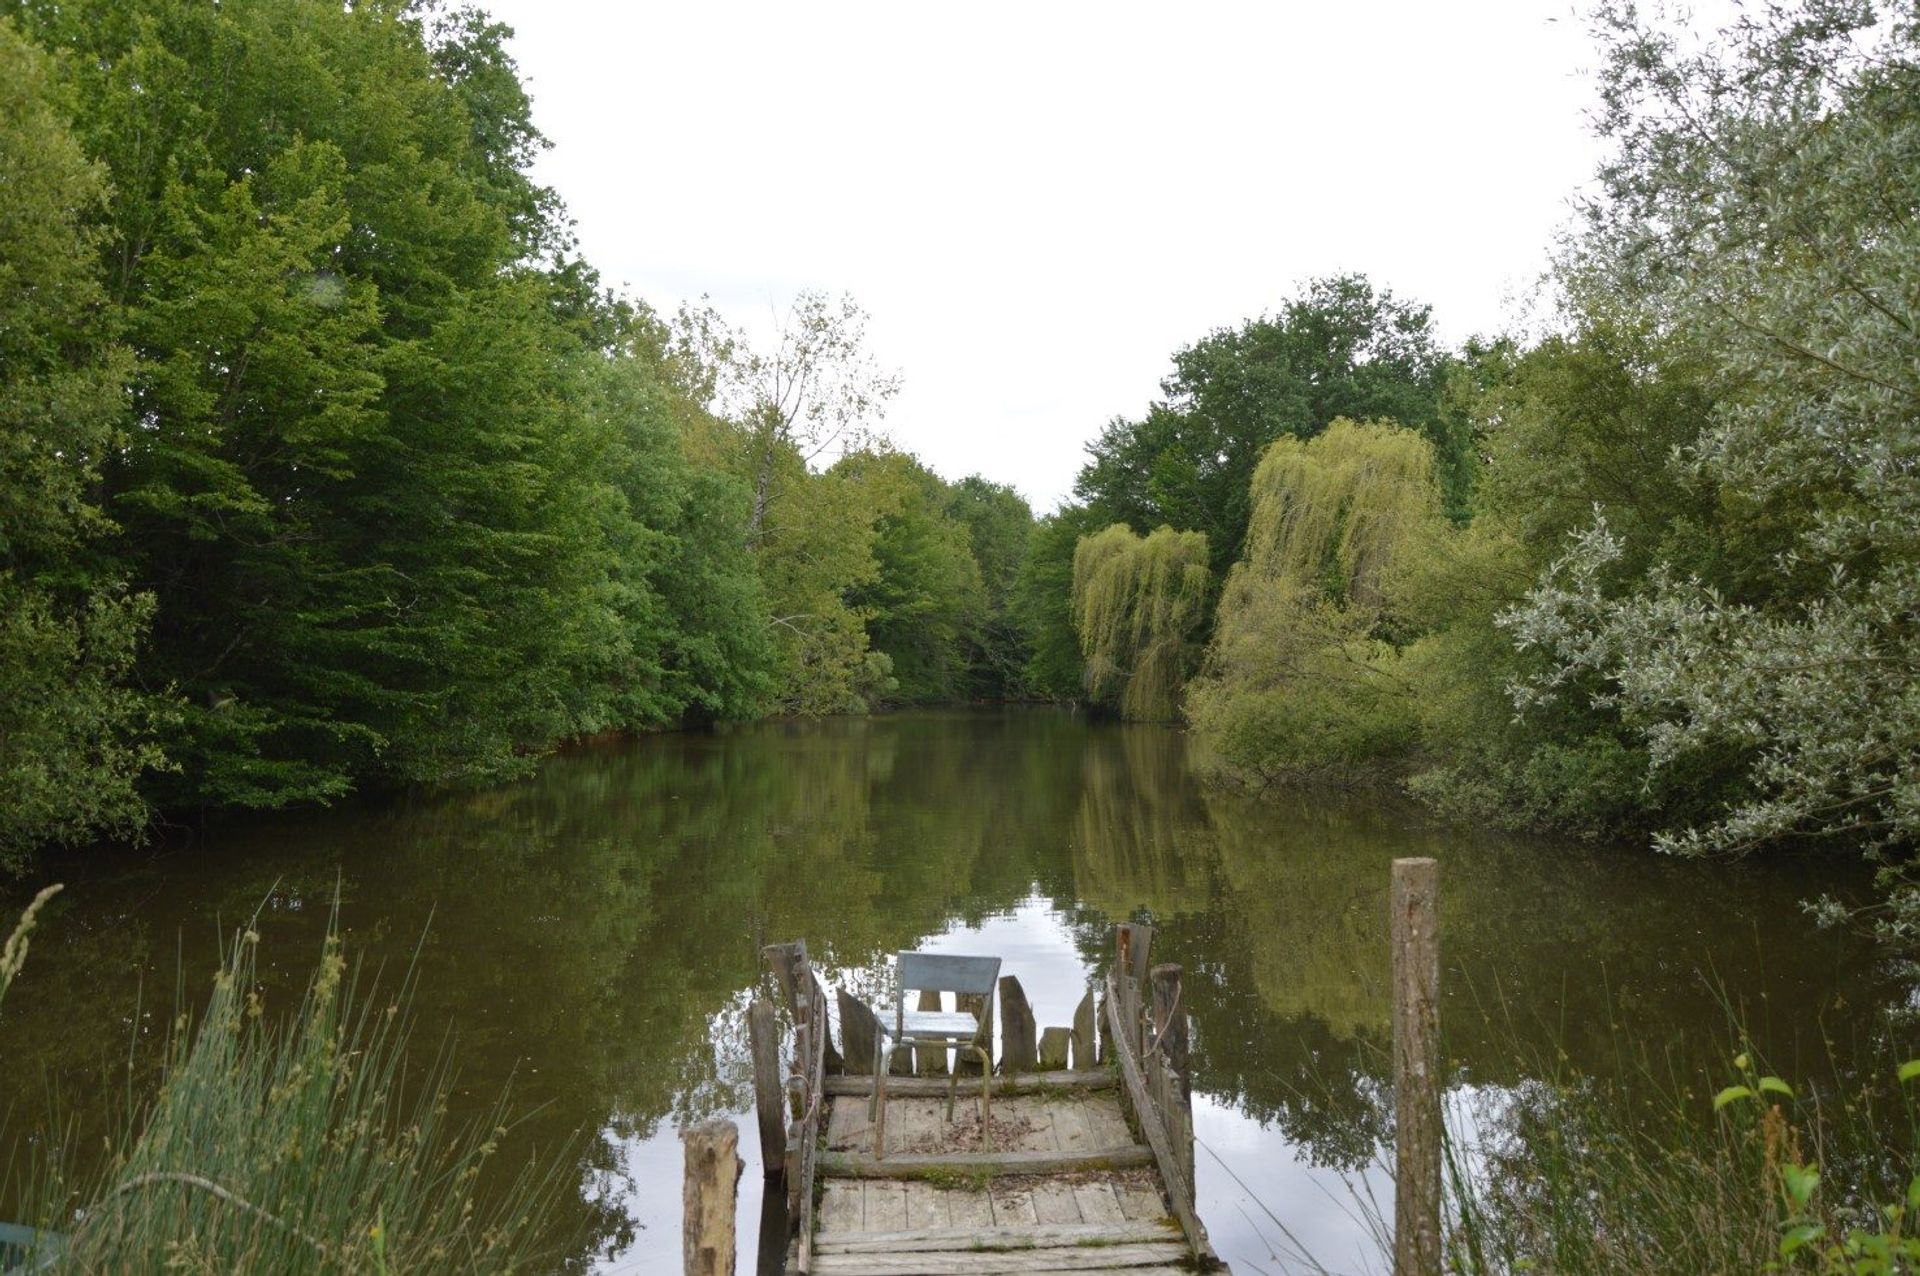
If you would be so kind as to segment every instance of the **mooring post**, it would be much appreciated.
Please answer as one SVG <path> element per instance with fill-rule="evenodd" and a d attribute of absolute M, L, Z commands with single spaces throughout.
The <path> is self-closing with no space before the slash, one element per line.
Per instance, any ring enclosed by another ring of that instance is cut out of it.
<path fill-rule="evenodd" d="M 1404 858 L 1393 861 L 1390 914 L 1393 955 L 1393 1015 L 1396 1142 L 1394 1276 L 1442 1276 L 1442 1148 L 1443 1124 L 1439 1038 L 1438 864 L 1433 858 Z"/>
<path fill-rule="evenodd" d="M 1002 1030 L 1002 1049 L 1001 1072 L 1008 1076 L 1034 1070 L 1036 1063 L 1036 1023 L 1029 1003 L 1017 976 L 1005 975 L 999 979 Z"/>
<path fill-rule="evenodd" d="M 785 1175 L 786 1149 L 786 1108 L 779 1054 L 780 1039 L 771 1002 L 757 996 L 750 1006 L 748 1020 L 756 1105 L 764 1174 L 767 1179 L 779 1179 Z"/>
<path fill-rule="evenodd" d="M 733 1276 L 735 1268 L 735 1206 L 737 1183 L 742 1164 L 737 1154 L 738 1133 L 732 1121 L 720 1117 L 684 1130 L 683 1251 L 685 1276 Z"/>

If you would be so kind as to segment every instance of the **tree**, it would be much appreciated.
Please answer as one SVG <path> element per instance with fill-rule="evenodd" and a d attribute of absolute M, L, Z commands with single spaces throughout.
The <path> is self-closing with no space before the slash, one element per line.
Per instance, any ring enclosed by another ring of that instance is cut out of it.
<path fill-rule="evenodd" d="M 1453 504 L 1464 504 L 1468 483 L 1468 440 L 1440 406 L 1449 360 L 1434 340 L 1428 307 L 1401 301 L 1357 274 L 1314 280 L 1276 316 L 1250 320 L 1236 330 L 1220 329 L 1174 355 L 1174 372 L 1161 384 L 1165 397 L 1136 422 L 1117 418 L 1089 448 L 1089 460 L 1076 479 L 1075 495 L 1107 520 L 1150 526 L 1162 523 L 1201 530 L 1208 536 L 1216 579 L 1244 554 L 1252 475 L 1265 449 L 1280 437 L 1311 438 L 1337 418 L 1393 419 L 1434 442 Z"/>
<path fill-rule="evenodd" d="M 1029 651 L 1015 605 L 1015 591 L 1034 525 L 1031 507 L 1013 488 L 972 474 L 950 487 L 948 497 L 949 514 L 967 529 L 970 549 L 980 577 L 983 593 L 980 621 L 963 637 L 964 693 L 972 700 L 1001 700 L 1023 695 L 1023 671 Z"/>
<path fill-rule="evenodd" d="M 711 306 L 681 307 L 676 336 L 687 366 L 697 370 L 698 384 L 715 411 L 738 424 L 753 495 L 748 534 L 756 544 L 768 531 L 769 508 L 780 498 L 781 452 L 791 448 L 807 468 L 819 468 L 833 451 L 849 452 L 865 444 L 899 387 L 898 375 L 882 371 L 866 348 L 866 312 L 848 295 L 836 302 L 820 291 L 799 292 L 780 321 L 771 351 L 758 351 Z"/>
<path fill-rule="evenodd" d="M 114 529 L 96 501 L 102 461 L 125 442 L 125 395 L 132 361 L 113 339 L 99 278 L 97 216 L 106 194 L 105 173 L 85 158 L 61 111 L 47 59 L 0 16 L 0 230 L 0 789 L 0 869 L 15 868 L 42 843 L 138 831 L 146 811 L 136 787 L 143 771 L 161 762 L 148 730 L 163 704 L 126 684 L 153 609 L 151 597 L 131 592 L 102 544 Z"/>
<path fill-rule="evenodd" d="M 1400 645 L 1410 637 L 1397 593 L 1410 561 L 1446 534 L 1430 442 L 1390 423 L 1360 424 L 1340 419 L 1311 441 L 1283 438 L 1270 446 L 1253 478 L 1247 553 L 1224 585 L 1205 673 L 1190 690 L 1189 711 L 1196 732 L 1232 770 L 1262 777 L 1329 770 L 1340 775 L 1413 747 L 1417 726 L 1410 688 L 1399 670 Z"/>
<path fill-rule="evenodd" d="M 1178 717 L 1181 694 L 1193 666 L 1208 595 L 1207 546 L 1204 534 L 1162 527 L 1143 538 L 1121 523 L 1079 540 L 1073 560 L 1073 613 L 1086 671 L 1086 696 L 1092 702 L 1111 705 L 1130 720 L 1167 721 Z"/>
<path fill-rule="evenodd" d="M 1544 662 L 1516 699 L 1531 714 L 1580 698 L 1616 711 L 1644 743 L 1650 778 L 1715 757 L 1736 760 L 1741 782 L 1720 811 L 1662 834 L 1661 846 L 1685 854 L 1734 854 L 1787 838 L 1866 846 L 1894 875 L 1893 933 L 1920 934 L 1920 890 L 1899 884 L 1900 866 L 1920 833 L 1920 452 L 1920 229 L 1910 213 L 1920 151 L 1920 24 L 1907 6 L 1810 0 L 1798 9 L 1745 14 L 1701 52 L 1625 4 L 1601 6 L 1597 21 L 1607 47 L 1602 128 L 1618 152 L 1564 267 L 1573 284 L 1647 316 L 1710 372 L 1716 395 L 1684 457 L 1689 474 L 1773 543 L 1772 572 L 1728 587 L 1664 555 L 1640 576 L 1620 572 L 1633 550 L 1614 517 L 1595 516 L 1503 625 L 1515 643 Z"/>
<path fill-rule="evenodd" d="M 1098 530 L 1097 518 L 1085 505 L 1069 504 L 1039 520 L 1031 532 L 1014 586 L 1012 606 L 1027 654 L 1021 682 L 1028 694 L 1056 701 L 1075 701 L 1085 694 L 1085 671 L 1074 619 L 1073 589 L 1075 549 L 1082 538 Z"/>

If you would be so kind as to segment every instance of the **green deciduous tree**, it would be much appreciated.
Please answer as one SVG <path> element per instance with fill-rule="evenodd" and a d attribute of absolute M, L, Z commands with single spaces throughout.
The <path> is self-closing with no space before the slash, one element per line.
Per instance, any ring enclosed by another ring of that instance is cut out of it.
<path fill-rule="evenodd" d="M 1664 553 L 1643 574 L 1627 570 L 1637 549 L 1630 531 L 1608 513 L 1590 520 L 1525 602 L 1502 619 L 1512 641 L 1544 662 L 1516 695 L 1529 714 L 1583 701 L 1618 712 L 1644 746 L 1650 779 L 1723 757 L 1741 768 L 1723 808 L 1663 833 L 1662 845 L 1687 854 L 1733 853 L 1786 838 L 1828 838 L 1898 862 L 1920 834 L 1920 629 L 1920 270 L 1920 229 L 1912 214 L 1920 167 L 1920 24 L 1907 6 L 1810 0 L 1797 8 L 1743 15 L 1714 45 L 1695 52 L 1680 33 L 1623 5 L 1603 5 L 1598 22 L 1608 45 L 1602 129 L 1618 146 L 1589 225 L 1566 265 L 1575 282 L 1653 318 L 1710 374 L 1715 400 L 1682 458 L 1687 479 L 1711 488 L 1749 542 L 1745 559 L 1770 569 L 1721 576 Z M 1920 931 L 1920 892 L 1898 891 L 1894 930 Z"/>
<path fill-rule="evenodd" d="M 1086 697 L 1093 702 L 1113 706 L 1126 718 L 1164 722 L 1178 717 L 1181 695 L 1198 653 L 1198 636 L 1209 597 L 1206 536 L 1162 527 L 1143 538 L 1121 523 L 1080 539 L 1074 554 L 1072 592 L 1075 625 L 1085 665 Z"/>
<path fill-rule="evenodd" d="M 1137 421 L 1117 419 L 1089 447 L 1089 460 L 1076 479 L 1075 494 L 1109 521 L 1194 528 L 1208 535 L 1215 575 L 1223 575 L 1244 552 L 1252 475 L 1265 449 L 1281 437 L 1311 438 L 1337 418 L 1393 419 L 1434 442 L 1451 503 L 1463 505 L 1468 487 L 1468 447 L 1456 417 L 1442 411 L 1443 392 L 1450 362 L 1433 335 L 1428 307 L 1399 300 L 1356 274 L 1315 280 L 1276 315 L 1250 320 L 1237 329 L 1221 329 L 1174 355 L 1174 372 L 1161 384 L 1165 397 Z"/>
<path fill-rule="evenodd" d="M 40 844 L 139 829 L 145 810 L 135 786 L 143 769 L 159 762 L 147 731 L 160 704 L 126 685 L 152 607 L 150 596 L 131 593 L 103 543 L 113 528 L 97 504 L 100 466 L 125 441 L 128 352 L 114 340 L 99 276 L 97 216 L 107 193 L 105 173 L 85 158 L 62 113 L 47 58 L 23 38 L 11 20 L 0 16 L 0 242 L 0 791 L 0 869 L 13 868 Z"/>
<path fill-rule="evenodd" d="M 1192 687 L 1188 708 L 1196 733 L 1231 770 L 1263 777 L 1330 770 L 1339 773 L 1409 750 L 1416 740 L 1417 721 L 1412 691 L 1400 667 L 1400 648 L 1411 635 L 1400 591 L 1411 561 L 1450 533 L 1441 511 L 1432 444 L 1419 435 L 1387 423 L 1363 424 L 1339 420 L 1313 440 L 1281 439 L 1269 448 L 1253 478 L 1246 559 L 1235 565 L 1222 592 L 1205 675 Z"/>

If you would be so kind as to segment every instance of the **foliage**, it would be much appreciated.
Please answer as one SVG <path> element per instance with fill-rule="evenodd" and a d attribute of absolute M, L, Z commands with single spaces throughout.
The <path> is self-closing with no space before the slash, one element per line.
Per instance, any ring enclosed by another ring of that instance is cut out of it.
<path fill-rule="evenodd" d="M 1246 559 L 1235 565 L 1222 592 L 1205 674 L 1190 690 L 1188 708 L 1196 733 L 1231 771 L 1263 777 L 1324 771 L 1346 776 L 1365 763 L 1406 752 L 1415 741 L 1416 717 L 1411 689 L 1400 668 L 1408 618 L 1395 593 L 1411 559 L 1447 535 L 1434 476 L 1432 446 L 1421 436 L 1389 424 L 1362 424 L 1341 420 L 1307 443 L 1287 437 L 1271 445 L 1254 476 Z"/>
<path fill-rule="evenodd" d="M 97 502 L 101 465 L 126 442 L 120 412 L 131 364 L 103 308 L 94 220 L 106 196 L 105 174 L 85 158 L 59 110 L 47 58 L 0 19 L 0 233 L 0 791 L 0 872 L 16 866 L 42 842 L 74 842 L 100 829 L 137 832 L 146 814 L 135 780 L 159 759 L 147 732 L 165 705 L 125 684 L 152 612 L 152 598 L 126 589 L 126 577 L 101 544 L 115 530 Z"/>
<path fill-rule="evenodd" d="M 1665 829 L 1659 844 L 1684 855 L 1728 854 L 1795 837 L 1866 843 L 1897 878 L 1900 852 L 1920 834 L 1920 664 L 1920 505 L 1913 473 L 1920 462 L 1919 243 L 1909 212 L 1920 129 L 1920 25 L 1903 6 L 1811 0 L 1799 9 L 1744 16 L 1705 52 L 1689 52 L 1680 34 L 1623 6 L 1604 6 L 1598 19 L 1609 44 L 1602 127 L 1618 152 L 1567 269 L 1577 288 L 1597 289 L 1652 317 L 1711 374 L 1716 400 L 1682 458 L 1688 478 L 1714 490 L 1766 567 L 1731 583 L 1676 555 L 1634 573 L 1631 535 L 1604 511 L 1579 531 L 1530 595 L 1500 621 L 1518 648 L 1541 655 L 1541 668 L 1515 688 L 1515 704 L 1532 714 L 1583 701 L 1617 712 L 1643 744 L 1650 781 L 1718 756 L 1737 760 L 1740 783 L 1723 808 Z M 1915 934 L 1920 892 L 1896 888 L 1889 933 Z"/>
<path fill-rule="evenodd" d="M 1121 523 L 1080 539 L 1073 558 L 1073 613 L 1086 671 L 1086 696 L 1092 702 L 1111 705 L 1130 720 L 1167 721 L 1178 716 L 1180 696 L 1197 654 L 1196 635 L 1202 623 L 1209 593 L 1205 535 L 1162 527 L 1142 538 Z"/>
<path fill-rule="evenodd" d="M 1013 589 L 1011 605 L 1027 655 L 1020 682 L 1029 695 L 1055 701 L 1077 701 L 1085 692 L 1085 670 L 1074 619 L 1073 578 L 1075 551 L 1080 540 L 1100 526 L 1086 506 L 1071 504 L 1038 520 L 1028 538 Z"/>
<path fill-rule="evenodd" d="M 1035 521 L 1029 504 L 1013 488 L 972 474 L 949 488 L 948 513 L 967 529 L 969 547 L 981 581 L 982 605 L 978 622 L 963 640 L 966 698 L 973 700 L 1009 700 L 1024 696 L 1024 669 L 1028 656 L 1026 636 L 1016 609 L 1016 589 Z"/>
<path fill-rule="evenodd" d="M 972 551 L 970 529 L 950 514 L 950 489 L 940 478 L 905 454 L 865 452 L 848 456 L 834 467 L 834 473 L 866 491 L 875 512 L 873 549 L 876 571 L 871 581 L 847 594 L 848 603 L 864 618 L 871 649 L 886 657 L 895 685 L 889 696 L 905 703 L 949 702 L 961 696 L 966 676 L 965 655 L 983 623 L 985 603 L 980 570 Z"/>
<path fill-rule="evenodd" d="M 99 1176 L 78 1175 L 62 1161 L 72 1149 L 49 1148 L 28 1171 L 35 1226 L 56 1240 L 53 1270 L 126 1271 L 188 1266 L 208 1270 L 335 1272 L 445 1269 L 511 1271 L 539 1268 L 552 1259 L 535 1246 L 569 1180 L 536 1162 L 528 1164 L 497 1194 L 482 1192 L 478 1178 L 507 1132 L 504 1108 L 466 1129 L 445 1119 L 453 1076 L 446 1056 L 417 1074 L 407 1067 L 409 983 L 392 1000 L 356 987 L 333 927 L 305 997 L 283 1027 L 264 1011 L 256 975 L 258 934 L 249 926 L 228 949 L 204 1017 L 191 1032 L 184 1016 L 176 1022 L 157 1098 L 135 1116 Z"/>
<path fill-rule="evenodd" d="M 1208 535 L 1215 576 L 1223 576 L 1245 553 L 1252 476 L 1266 449 L 1280 438 L 1310 439 L 1338 418 L 1389 418 L 1430 437 L 1447 477 L 1449 501 L 1464 502 L 1468 479 L 1467 440 L 1441 406 L 1449 361 L 1434 339 L 1428 307 L 1402 301 L 1356 274 L 1314 280 L 1276 315 L 1248 321 L 1238 329 L 1221 329 L 1174 355 L 1174 372 L 1161 384 L 1165 398 L 1137 421 L 1116 419 L 1088 449 L 1089 459 L 1076 480 L 1075 494 L 1103 520 L 1198 529 Z"/>

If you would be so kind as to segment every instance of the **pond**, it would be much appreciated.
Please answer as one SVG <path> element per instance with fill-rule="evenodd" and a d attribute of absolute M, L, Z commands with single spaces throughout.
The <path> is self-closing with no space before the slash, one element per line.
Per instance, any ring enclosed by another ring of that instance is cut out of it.
<path fill-rule="evenodd" d="M 1441 859 L 1446 1051 L 1458 1093 L 1500 1094 L 1565 1063 L 1605 1074 L 1635 1049 L 1675 1054 L 1705 1088 L 1725 1079 L 1731 1005 L 1778 1068 L 1800 1077 L 1847 1062 L 1842 1024 L 1897 995 L 1866 943 L 1812 926 L 1799 904 L 1821 887 L 1812 864 L 1686 865 L 1627 848 L 1589 848 L 1438 826 L 1381 795 L 1219 793 L 1195 780 L 1180 733 L 1036 708 L 775 723 L 587 747 L 548 760 L 524 783 L 171 834 L 162 848 L 73 857 L 0 1022 L 0 1107 L 12 1156 L 53 1097 L 89 1131 L 104 1119 L 101 1087 L 165 1034 L 179 986 L 197 1007 L 217 961 L 217 936 L 258 910 L 269 1005 L 287 1006 L 313 966 L 336 894 L 348 950 L 394 980 L 417 951 L 420 1048 L 455 1038 L 462 1100 L 478 1109 L 510 1084 L 515 1108 L 533 1110 L 509 1150 L 572 1144 L 578 1270 L 679 1272 L 679 1126 L 716 1112 L 742 1115 L 742 1254 L 753 1254 L 760 1193 L 744 1023 L 764 943 L 804 937 L 825 980 L 872 994 L 890 953 L 917 947 L 998 953 L 1023 982 L 1041 1024 L 1063 1024 L 1105 961 L 1112 921 L 1147 917 L 1160 927 L 1155 959 L 1183 963 L 1193 1019 L 1199 1207 L 1220 1254 L 1242 1271 L 1272 1270 L 1299 1245 L 1336 1272 L 1379 1269 L 1363 1197 L 1391 1200 L 1375 1164 L 1390 1133 L 1386 911 L 1389 860 L 1414 853 Z"/>

